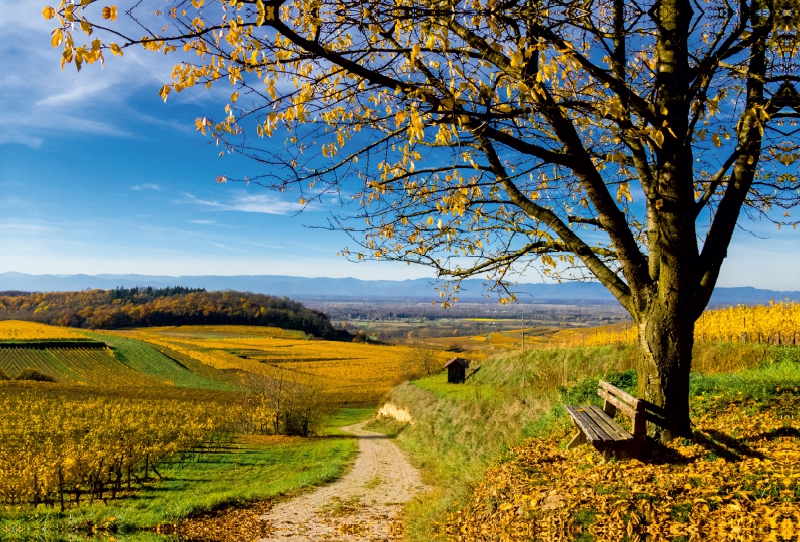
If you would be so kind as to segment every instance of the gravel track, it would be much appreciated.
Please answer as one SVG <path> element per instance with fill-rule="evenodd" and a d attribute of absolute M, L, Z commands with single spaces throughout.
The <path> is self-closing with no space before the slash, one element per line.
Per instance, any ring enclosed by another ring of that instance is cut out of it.
<path fill-rule="evenodd" d="M 348 542 L 401 540 L 403 533 L 401 513 L 403 504 L 425 489 L 418 470 L 411 465 L 396 445 L 386 436 L 362 429 L 366 422 L 341 428 L 359 438 L 359 454 L 351 470 L 337 482 L 320 488 L 311 493 L 277 505 L 259 519 L 269 523 L 271 535 L 260 540 L 266 542 L 286 541 L 299 542 L 322 540 Z"/>

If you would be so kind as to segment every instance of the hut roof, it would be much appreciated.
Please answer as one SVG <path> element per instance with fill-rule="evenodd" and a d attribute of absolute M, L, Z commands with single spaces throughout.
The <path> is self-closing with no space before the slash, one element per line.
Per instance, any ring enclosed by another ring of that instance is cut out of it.
<path fill-rule="evenodd" d="M 456 357 L 452 359 L 445 363 L 444 368 L 448 368 L 453 365 L 457 364 L 463 366 L 461 367 L 467 368 L 469 367 L 469 363 L 468 361 L 464 359 L 459 357 Z"/>

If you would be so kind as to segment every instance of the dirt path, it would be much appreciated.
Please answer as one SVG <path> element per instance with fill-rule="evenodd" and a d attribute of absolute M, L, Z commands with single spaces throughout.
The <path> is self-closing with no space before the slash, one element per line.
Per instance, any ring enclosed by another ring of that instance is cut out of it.
<path fill-rule="evenodd" d="M 270 523 L 272 534 L 260 542 L 287 541 L 301 542 L 321 540 L 348 542 L 399 540 L 402 536 L 402 525 L 399 516 L 403 504 L 424 489 L 419 473 L 408 461 L 396 445 L 384 435 L 364 430 L 362 423 L 341 428 L 359 437 L 359 454 L 352 469 L 338 481 L 308 494 L 277 505 L 259 519 Z"/>

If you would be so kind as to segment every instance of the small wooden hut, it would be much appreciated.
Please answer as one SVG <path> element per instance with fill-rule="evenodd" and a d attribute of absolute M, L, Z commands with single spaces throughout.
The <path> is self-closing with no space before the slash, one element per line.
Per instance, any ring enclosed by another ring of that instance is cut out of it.
<path fill-rule="evenodd" d="M 469 362 L 459 357 L 455 357 L 447 362 L 444 367 L 448 369 L 448 383 L 461 383 L 465 382 L 466 376 L 466 370 L 469 366 Z"/>

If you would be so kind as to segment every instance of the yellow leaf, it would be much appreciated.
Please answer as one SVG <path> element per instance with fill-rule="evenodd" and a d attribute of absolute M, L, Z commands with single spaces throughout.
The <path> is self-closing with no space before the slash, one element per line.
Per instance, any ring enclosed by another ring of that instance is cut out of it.
<path fill-rule="evenodd" d="M 51 45 L 54 47 L 58 47 L 63 41 L 63 32 L 61 29 L 57 29 L 53 31 L 51 41 Z"/>
<path fill-rule="evenodd" d="M 43 9 L 42 13 L 43 17 L 47 20 L 54 18 L 56 14 L 56 10 L 53 7 L 47 6 Z"/>
<path fill-rule="evenodd" d="M 415 43 L 412 48 L 410 58 L 411 65 L 415 62 L 416 57 L 420 54 L 421 48 L 419 44 L 420 43 Z"/>
<path fill-rule="evenodd" d="M 159 91 L 159 95 L 162 99 L 165 103 L 166 101 L 168 96 L 172 89 L 171 89 L 170 85 L 164 85 Z"/>
<path fill-rule="evenodd" d="M 117 10 L 116 6 L 110 6 L 108 7 L 103 7 L 101 11 L 101 16 L 102 14 L 103 19 L 109 19 L 114 22 L 117 18 Z"/>
<path fill-rule="evenodd" d="M 109 47 L 112 52 L 114 56 L 123 56 L 123 53 L 120 47 L 115 43 L 111 43 Z"/>
<path fill-rule="evenodd" d="M 633 202 L 633 199 L 630 193 L 629 188 L 629 184 L 626 182 L 619 185 L 617 193 L 616 198 L 618 202 L 622 202 L 623 197 L 629 202 Z"/>
<path fill-rule="evenodd" d="M 239 95 L 239 92 L 233 92 L 231 95 L 231 101 L 235 103 L 238 99 Z"/>
<path fill-rule="evenodd" d="M 663 144 L 664 140 L 664 136 L 662 132 L 659 130 L 660 131 L 656 131 L 653 135 L 653 139 L 656 145 L 657 145 L 660 149 Z"/>

